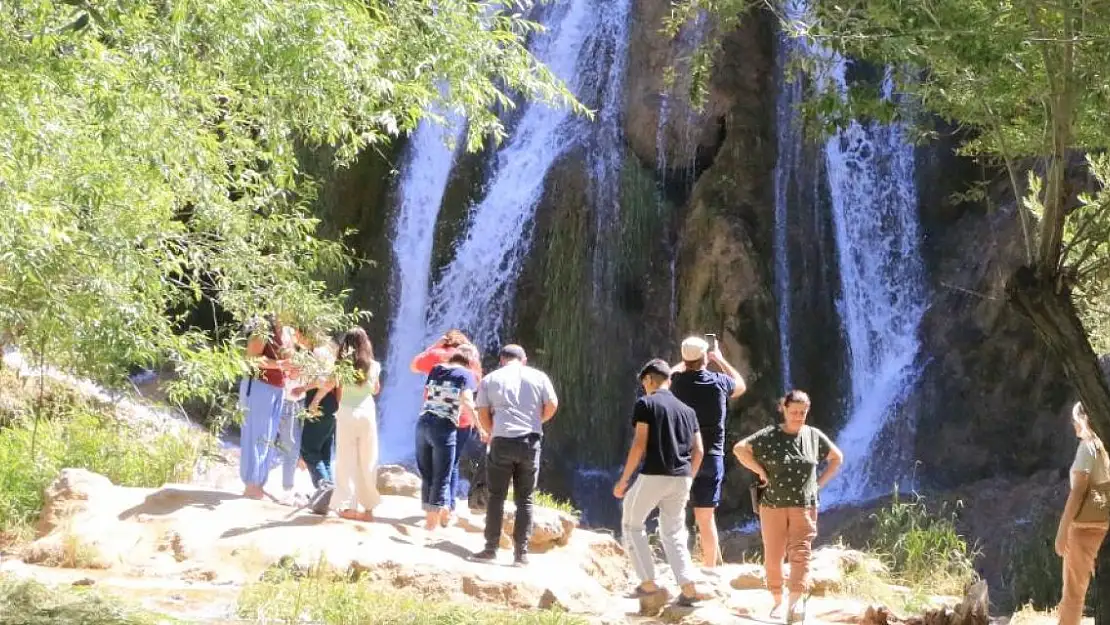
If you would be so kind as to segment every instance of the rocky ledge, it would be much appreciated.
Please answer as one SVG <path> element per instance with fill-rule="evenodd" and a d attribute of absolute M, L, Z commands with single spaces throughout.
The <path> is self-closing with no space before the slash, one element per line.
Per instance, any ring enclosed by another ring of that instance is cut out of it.
<path fill-rule="evenodd" d="M 190 617 L 189 602 L 204 606 L 207 615 L 230 614 L 239 588 L 254 581 L 276 564 L 307 568 L 325 564 L 341 571 L 360 572 L 366 582 L 388 588 L 413 588 L 430 597 L 516 609 L 561 609 L 586 616 L 597 623 L 764 623 L 771 604 L 760 565 L 737 563 L 706 572 L 703 587 L 713 597 L 696 608 L 666 606 L 656 613 L 643 615 L 636 600 L 624 597 L 633 584 L 623 549 L 610 535 L 577 528 L 575 518 L 559 511 L 537 507 L 532 562 L 525 568 L 511 568 L 508 555 L 495 564 L 470 562 L 467 557 L 482 546 L 482 519 L 465 515 L 453 526 L 428 533 L 422 528 L 423 514 L 413 491 L 417 478 L 398 467 L 383 467 L 378 478 L 385 494 L 372 523 L 352 522 L 270 502 L 245 499 L 234 493 L 195 485 L 168 485 L 159 489 L 117 487 L 102 475 L 67 468 L 47 490 L 38 538 L 2 560 L 0 573 L 29 576 L 48 582 L 90 584 L 143 602 L 149 607 Z M 816 587 L 809 608 L 809 622 L 886 624 L 900 620 L 874 607 L 847 597 L 846 573 L 880 565 L 859 552 L 833 547 L 818 550 L 814 565 Z M 938 597 L 938 606 L 957 604 Z"/>

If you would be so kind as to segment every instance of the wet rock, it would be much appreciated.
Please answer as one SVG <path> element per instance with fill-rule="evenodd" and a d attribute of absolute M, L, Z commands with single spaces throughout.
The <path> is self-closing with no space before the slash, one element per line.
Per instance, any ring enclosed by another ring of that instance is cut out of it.
<path fill-rule="evenodd" d="M 731 578 L 730 585 L 733 589 L 740 590 L 764 589 L 766 585 L 766 575 L 763 567 L 756 564 L 743 564 L 727 567 L 728 577 Z"/>

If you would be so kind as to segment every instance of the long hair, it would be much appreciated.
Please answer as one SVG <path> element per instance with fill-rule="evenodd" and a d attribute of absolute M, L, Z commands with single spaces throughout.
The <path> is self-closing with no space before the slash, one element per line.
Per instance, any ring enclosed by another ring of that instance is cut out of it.
<path fill-rule="evenodd" d="M 444 335 L 444 339 L 443 343 L 445 347 L 456 348 L 462 345 L 471 343 L 466 335 L 459 329 L 454 328 L 447 331 Z"/>
<path fill-rule="evenodd" d="M 338 355 L 338 359 L 347 359 L 353 364 L 356 370 L 362 373 L 364 380 L 368 378 L 374 358 L 372 343 L 364 329 L 360 327 L 354 327 L 347 331 L 342 339 Z"/>

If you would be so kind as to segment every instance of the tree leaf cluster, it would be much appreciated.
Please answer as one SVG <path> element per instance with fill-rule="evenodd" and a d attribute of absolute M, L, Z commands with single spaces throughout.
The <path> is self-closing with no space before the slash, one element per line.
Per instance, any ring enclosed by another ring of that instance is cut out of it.
<path fill-rule="evenodd" d="M 314 185 L 297 162 L 297 146 L 328 146 L 342 167 L 368 147 L 409 131 L 435 111 L 458 111 L 469 120 L 466 137 L 470 149 L 506 134 L 499 113 L 528 98 L 583 110 L 566 88 L 526 50 L 526 38 L 539 27 L 523 18 L 531 2 L 504 0 L 219 0 L 14 0 L 0 4 L 0 337 L 66 368 L 107 381 L 120 381 L 132 365 L 176 364 L 182 390 L 200 391 L 244 373 L 232 331 L 204 332 L 195 327 L 187 313 L 202 304 L 214 307 L 213 317 L 237 324 L 263 311 L 278 311 L 297 326 L 332 329 L 354 321 L 344 306 L 344 293 L 329 290 L 319 276 L 350 269 L 355 260 L 341 243 L 320 239 L 310 207 Z"/>

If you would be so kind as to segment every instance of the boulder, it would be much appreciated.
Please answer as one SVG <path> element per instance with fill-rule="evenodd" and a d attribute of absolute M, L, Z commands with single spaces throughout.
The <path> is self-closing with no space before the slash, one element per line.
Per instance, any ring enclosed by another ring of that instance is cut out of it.
<path fill-rule="evenodd" d="M 379 493 L 383 495 L 393 495 L 411 497 L 419 497 L 421 492 L 421 478 L 400 465 L 384 465 L 378 468 L 377 485 Z"/>
<path fill-rule="evenodd" d="M 883 573 L 884 565 L 873 557 L 859 551 L 837 546 L 830 546 L 817 549 L 813 553 L 811 563 L 811 593 L 816 596 L 825 596 L 845 591 L 845 575 L 855 571 L 864 571 L 874 574 Z"/>
<path fill-rule="evenodd" d="M 574 516 L 554 509 L 533 507 L 533 528 L 529 543 L 529 552 L 534 553 L 544 553 L 556 547 L 566 546 L 578 522 Z M 501 548 L 511 548 L 513 544 L 512 539 L 515 522 L 515 508 L 506 505 L 502 527 Z"/>
<path fill-rule="evenodd" d="M 65 522 L 88 509 L 90 500 L 95 500 L 98 495 L 109 491 L 114 486 L 108 478 L 84 469 L 65 468 L 59 475 L 44 491 L 44 504 L 37 528 L 41 536 L 49 533 Z"/>
<path fill-rule="evenodd" d="M 740 590 L 749 590 L 766 588 L 766 575 L 765 570 L 761 565 L 755 564 L 742 564 L 738 565 L 729 566 L 726 572 L 731 579 L 730 585 L 733 589 Z"/>

